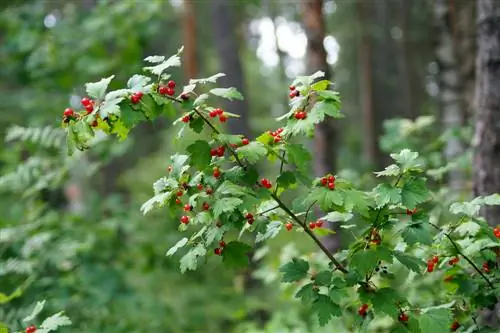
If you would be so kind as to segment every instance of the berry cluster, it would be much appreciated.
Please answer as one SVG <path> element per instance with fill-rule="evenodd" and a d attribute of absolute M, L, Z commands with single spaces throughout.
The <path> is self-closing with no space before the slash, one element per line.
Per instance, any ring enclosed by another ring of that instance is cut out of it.
<path fill-rule="evenodd" d="M 323 177 L 320 179 L 321 185 L 328 187 L 330 190 L 334 190 L 335 188 L 335 180 L 336 180 L 335 176 L 331 175 L 327 175 Z"/>
<path fill-rule="evenodd" d="M 493 231 L 496 238 L 500 238 L 500 227 L 498 226 L 494 228 Z"/>
<path fill-rule="evenodd" d="M 300 93 L 296 88 L 295 86 L 290 86 L 289 89 L 290 90 L 289 97 L 292 98 L 297 97 L 301 94 Z"/>
<path fill-rule="evenodd" d="M 221 255 L 224 247 L 227 245 L 225 243 L 222 239 L 219 243 L 219 245 L 220 247 L 214 249 L 215 256 L 216 255 Z"/>
<path fill-rule="evenodd" d="M 367 313 L 369 307 L 368 304 L 364 303 L 366 304 L 362 304 L 360 308 L 358 310 L 358 314 L 363 317 L 365 317 Z"/>
<path fill-rule="evenodd" d="M 261 186 L 268 189 L 272 188 L 272 184 L 268 179 L 264 178 L 260 180 L 260 182 Z"/>
<path fill-rule="evenodd" d="M 217 148 L 212 148 L 210 151 L 210 155 L 213 157 L 223 157 L 225 152 L 225 146 L 222 145 Z"/>
<path fill-rule="evenodd" d="M 27 333 L 35 333 L 37 330 L 36 326 L 32 325 L 28 327 L 27 327 L 25 331 Z"/>
<path fill-rule="evenodd" d="M 310 229 L 321 228 L 323 225 L 323 221 L 318 220 L 315 222 L 311 222 L 309 223 L 309 227 Z"/>
<path fill-rule="evenodd" d="M 139 103 L 143 96 L 143 93 L 141 92 L 137 92 L 133 94 L 132 94 L 130 98 L 131 103 L 134 104 L 135 104 Z"/>
<path fill-rule="evenodd" d="M 226 122 L 228 118 L 223 109 L 219 108 L 216 108 L 209 112 L 209 116 L 212 118 L 219 117 L 219 121 L 223 123 Z"/>
<path fill-rule="evenodd" d="M 94 109 L 94 101 L 86 97 L 83 97 L 81 101 L 82 106 L 84 107 L 87 112 L 87 114 L 90 114 Z"/>
<path fill-rule="evenodd" d="M 432 258 L 427 261 L 427 272 L 431 273 L 432 272 L 434 271 L 435 266 L 439 261 L 439 257 L 437 256 L 433 256 Z"/>
<path fill-rule="evenodd" d="M 268 131 L 268 132 L 273 138 L 274 143 L 278 143 L 281 142 L 282 139 L 281 134 L 284 130 L 284 128 L 279 128 L 275 131 Z"/>
<path fill-rule="evenodd" d="M 253 224 L 255 220 L 253 214 L 249 213 L 248 212 L 245 216 L 246 219 L 248 224 L 252 225 Z"/>
<path fill-rule="evenodd" d="M 171 80 L 167 82 L 167 85 L 163 85 L 159 86 L 158 91 L 161 95 L 164 95 L 173 96 L 175 93 L 176 82 L 172 80 Z"/>
<path fill-rule="evenodd" d="M 294 113 L 294 118 L 298 120 L 302 120 L 306 118 L 307 117 L 307 113 L 304 111 L 298 111 Z"/>

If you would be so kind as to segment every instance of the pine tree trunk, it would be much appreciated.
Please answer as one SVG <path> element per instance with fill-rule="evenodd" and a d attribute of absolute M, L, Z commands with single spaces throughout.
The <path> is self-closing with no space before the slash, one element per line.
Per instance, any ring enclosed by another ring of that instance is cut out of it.
<path fill-rule="evenodd" d="M 325 36 L 325 24 L 322 11 L 323 4 L 323 0 L 302 0 L 302 11 L 303 24 L 307 38 L 307 65 L 308 75 L 320 70 L 325 72 L 325 79 L 331 79 L 331 70 L 326 60 L 327 56 L 323 43 Z M 334 173 L 336 165 L 336 157 L 337 153 L 336 146 L 337 131 L 333 119 L 328 119 L 317 126 L 314 141 L 315 149 L 314 154 L 315 174 L 319 176 L 329 173 Z M 333 235 L 322 238 L 322 241 L 330 250 L 335 251 L 340 247 L 340 240 L 338 236 Z"/>

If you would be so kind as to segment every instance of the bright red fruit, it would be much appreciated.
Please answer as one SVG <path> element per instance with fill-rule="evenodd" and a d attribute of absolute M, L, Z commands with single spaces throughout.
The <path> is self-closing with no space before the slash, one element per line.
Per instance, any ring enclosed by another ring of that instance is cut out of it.
<path fill-rule="evenodd" d="M 281 140 L 282 139 L 281 136 L 277 135 L 276 135 L 273 140 L 275 144 L 276 143 L 279 143 Z"/>
<path fill-rule="evenodd" d="M 32 325 L 28 327 L 27 327 L 25 331 L 27 333 L 32 333 L 36 332 L 37 329 L 36 326 Z"/>
<path fill-rule="evenodd" d="M 500 227 L 496 226 L 498 227 L 495 227 L 493 231 L 496 238 L 500 238 Z"/>
<path fill-rule="evenodd" d="M 72 108 L 66 108 L 64 111 L 63 115 L 67 117 L 71 117 L 74 116 L 74 112 Z"/>
<path fill-rule="evenodd" d="M 213 148 L 211 149 L 210 150 L 210 155 L 213 157 L 218 155 L 217 149 Z"/>
<path fill-rule="evenodd" d="M 252 213 L 247 213 L 245 216 L 246 219 L 253 219 L 254 218 Z"/>
<path fill-rule="evenodd" d="M 209 116 L 212 118 L 218 117 L 217 116 L 218 114 L 216 110 L 213 110 L 209 112 Z"/>
<path fill-rule="evenodd" d="M 176 82 L 172 80 L 170 80 L 169 82 L 168 80 L 167 86 L 168 88 L 172 88 L 172 89 L 176 87 Z"/>
<path fill-rule="evenodd" d="M 227 121 L 228 117 L 223 113 L 224 114 L 220 114 L 219 117 L 219 121 L 223 123 Z"/>
<path fill-rule="evenodd" d="M 194 207 L 189 204 L 185 204 L 184 207 L 184 211 L 189 212 L 190 210 L 191 212 L 193 208 Z"/>
<path fill-rule="evenodd" d="M 302 111 L 299 111 L 294 114 L 295 119 L 299 120 L 304 119 L 308 116 L 307 115 L 306 112 Z"/>
<path fill-rule="evenodd" d="M 364 317 L 365 316 L 369 306 L 367 305 L 369 304 L 364 304 L 358 309 L 358 313 L 359 315 Z"/>
<path fill-rule="evenodd" d="M 175 200 L 176 204 L 181 204 L 181 200 L 179 198 L 175 198 L 177 199 Z"/>
<path fill-rule="evenodd" d="M 222 248 L 226 246 L 226 244 L 222 239 L 219 243 L 220 247 Z"/>
<path fill-rule="evenodd" d="M 435 263 L 431 261 L 433 260 L 429 260 L 427 264 L 427 272 L 431 273 L 432 272 L 433 272 L 435 264 Z"/>
<path fill-rule="evenodd" d="M 203 185 L 202 184 L 198 184 L 197 186 L 198 190 L 203 190 Z"/>
<path fill-rule="evenodd" d="M 248 145 L 249 143 L 249 139 L 247 138 L 243 138 L 242 141 L 242 145 Z"/>
<path fill-rule="evenodd" d="M 170 89 L 166 86 L 160 86 L 158 90 L 161 95 L 165 95 L 167 94 L 167 90 Z"/>
<path fill-rule="evenodd" d="M 285 224 L 286 229 L 289 231 L 291 231 L 293 227 L 293 224 L 289 222 Z"/>
<path fill-rule="evenodd" d="M 204 202 L 202 206 L 205 211 L 209 210 L 210 207 L 208 203 Z"/>
<path fill-rule="evenodd" d="M 186 115 L 182 117 L 182 122 L 187 123 L 190 121 L 190 116 L 188 115 Z"/>
<path fill-rule="evenodd" d="M 309 228 L 312 229 L 314 229 L 316 226 L 315 222 L 310 222 L 309 224 Z"/>
<path fill-rule="evenodd" d="M 328 178 L 328 182 L 335 182 L 336 179 L 333 175 L 329 175 Z"/>
<path fill-rule="evenodd" d="M 187 224 L 188 224 L 190 219 L 189 216 L 183 215 L 180 220 L 182 222 L 180 223 Z"/>
<path fill-rule="evenodd" d="M 88 104 L 90 105 L 85 106 L 85 108 L 87 112 L 87 114 L 91 113 L 94 109 L 94 108 L 92 104 Z"/>
<path fill-rule="evenodd" d="M 409 320 L 409 316 L 405 313 L 401 313 L 398 318 L 400 322 L 404 322 L 403 323 L 408 321 Z"/>
<path fill-rule="evenodd" d="M 221 146 L 217 148 L 217 156 L 222 157 L 223 157 L 225 152 L 225 147 L 223 146 Z"/>
<path fill-rule="evenodd" d="M 437 264 L 439 260 L 439 257 L 437 256 L 433 256 L 432 258 L 432 262 L 435 264 Z"/>
<path fill-rule="evenodd" d="M 321 180 L 321 184 L 325 186 L 326 184 L 327 186 L 328 181 L 329 180 L 325 177 L 322 177 Z"/>
<path fill-rule="evenodd" d="M 448 263 L 449 263 L 450 266 L 452 266 L 456 264 L 457 262 L 458 264 L 459 258 L 460 257 L 454 257 L 450 259 Z"/>
<path fill-rule="evenodd" d="M 222 115 L 224 112 L 224 110 L 220 108 L 215 108 L 217 109 L 214 109 L 215 114 L 218 115 Z"/>
<path fill-rule="evenodd" d="M 213 176 L 216 178 L 220 177 L 221 173 L 219 169 L 216 167 L 213 169 Z"/>
<path fill-rule="evenodd" d="M 167 87 L 167 89 L 165 91 L 166 94 L 170 96 L 173 96 L 175 94 L 175 90 L 173 88 Z"/>
<path fill-rule="evenodd" d="M 211 188 L 206 188 L 205 193 L 206 191 L 206 194 L 210 195 L 211 193 L 212 195 L 213 191 Z"/>
<path fill-rule="evenodd" d="M 292 91 L 293 91 L 297 88 L 295 86 L 291 85 L 290 87 L 289 85 L 289 90 Z"/>
<path fill-rule="evenodd" d="M 272 185 L 270 181 L 268 179 L 264 178 L 262 180 L 261 178 L 260 184 L 264 187 L 268 189 L 272 187 Z"/>
<path fill-rule="evenodd" d="M 328 187 L 330 190 L 334 190 L 335 188 L 335 183 L 334 182 L 330 182 L 328 183 Z"/>
<path fill-rule="evenodd" d="M 315 222 L 315 226 L 318 228 L 321 228 L 323 225 L 323 221 L 318 220 L 318 221 Z"/>
<path fill-rule="evenodd" d="M 92 102 L 89 98 L 85 97 L 81 99 L 81 103 L 83 107 L 84 105 L 84 107 L 92 103 Z"/>
<path fill-rule="evenodd" d="M 177 197 L 179 197 L 183 195 L 183 191 L 182 190 L 178 190 L 176 193 Z"/>
<path fill-rule="evenodd" d="M 220 248 L 215 248 L 214 251 L 215 255 L 221 255 L 222 253 L 222 249 Z"/>
<path fill-rule="evenodd" d="M 459 325 L 458 321 L 455 321 L 451 324 L 450 329 L 453 333 L 454 332 L 460 327 L 460 323 Z"/>

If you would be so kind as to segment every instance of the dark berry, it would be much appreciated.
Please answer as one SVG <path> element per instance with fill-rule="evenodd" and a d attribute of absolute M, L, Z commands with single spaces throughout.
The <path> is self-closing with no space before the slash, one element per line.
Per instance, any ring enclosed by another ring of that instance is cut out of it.
<path fill-rule="evenodd" d="M 213 157 L 218 155 L 218 153 L 217 149 L 213 148 L 211 149 L 210 150 L 210 155 Z"/>
<path fill-rule="evenodd" d="M 439 257 L 437 256 L 433 256 L 432 258 L 432 262 L 435 264 L 437 264 L 439 260 Z"/>
<path fill-rule="evenodd" d="M 245 216 L 246 219 L 253 219 L 254 218 L 252 213 L 247 213 Z"/>
<path fill-rule="evenodd" d="M 454 332 L 460 327 L 460 323 L 459 325 L 458 321 L 455 321 L 451 324 L 450 329 L 453 333 Z"/>
<path fill-rule="evenodd" d="M 398 318 L 400 322 L 403 322 L 404 323 L 408 321 L 409 320 L 409 316 L 405 313 L 401 313 Z"/>
<path fill-rule="evenodd" d="M 204 202 L 202 206 L 205 211 L 209 210 L 210 207 L 208 203 Z"/>
<path fill-rule="evenodd" d="M 189 99 L 189 95 L 186 93 L 181 93 L 180 98 L 185 101 Z"/>
<path fill-rule="evenodd" d="M 486 262 L 481 266 L 483 267 L 483 271 L 486 273 L 489 273 L 490 272 L 490 268 L 488 262 Z"/>
<path fill-rule="evenodd" d="M 292 91 L 293 91 L 297 88 L 295 86 L 291 85 L 290 87 L 289 85 L 289 90 Z"/>
<path fill-rule="evenodd" d="M 219 245 L 222 249 L 223 248 L 227 245 L 226 244 L 222 239 L 219 243 Z"/>
<path fill-rule="evenodd" d="M 221 255 L 222 253 L 222 249 L 220 248 L 215 248 L 214 251 L 215 255 Z"/>
<path fill-rule="evenodd" d="M 206 188 L 205 193 L 206 191 L 206 194 L 210 195 L 211 193 L 212 195 L 213 191 L 211 188 Z"/>

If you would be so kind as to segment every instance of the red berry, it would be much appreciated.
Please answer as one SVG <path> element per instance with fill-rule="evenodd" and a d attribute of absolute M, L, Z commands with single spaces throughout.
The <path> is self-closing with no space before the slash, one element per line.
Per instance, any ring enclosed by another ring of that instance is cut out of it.
<path fill-rule="evenodd" d="M 205 211 L 209 210 L 210 207 L 208 203 L 204 202 L 202 206 Z"/>
<path fill-rule="evenodd" d="M 290 87 L 289 85 L 289 90 L 292 91 L 293 91 L 297 88 L 295 86 L 291 85 Z"/>
<path fill-rule="evenodd" d="M 172 96 L 175 94 L 175 90 L 173 88 L 167 87 L 166 91 L 165 92 L 167 95 Z"/>
<path fill-rule="evenodd" d="M 180 98 L 185 101 L 189 99 L 189 95 L 186 93 L 181 93 Z"/>
<path fill-rule="evenodd" d="M 215 111 L 216 115 L 222 115 L 224 112 L 224 110 L 220 108 L 217 108 L 213 111 Z"/>
<path fill-rule="evenodd" d="M 245 215 L 246 220 L 247 219 L 253 219 L 254 218 L 253 215 L 254 214 L 248 213 Z"/>
<path fill-rule="evenodd" d="M 209 112 L 209 116 L 212 118 L 218 117 L 216 116 L 218 115 L 216 111 L 216 110 L 213 110 Z"/>
<path fill-rule="evenodd" d="M 278 134 L 281 134 L 284 130 L 284 128 L 278 128 L 277 131 Z"/>
<path fill-rule="evenodd" d="M 203 185 L 202 184 L 198 184 L 197 186 L 198 190 L 202 190 L 203 189 Z"/>
<path fill-rule="evenodd" d="M 221 146 L 217 148 L 217 156 L 219 157 L 223 157 L 225 152 L 225 147 L 223 146 Z"/>
<path fill-rule="evenodd" d="M 213 172 L 213 176 L 216 178 L 220 177 L 221 173 L 219 169 L 218 168 L 214 168 Z"/>
<path fill-rule="evenodd" d="M 189 212 L 190 210 L 191 212 L 193 208 L 194 207 L 189 204 L 185 204 L 184 207 L 184 211 Z"/>
<path fill-rule="evenodd" d="M 226 122 L 228 118 L 225 114 L 221 114 L 220 116 L 219 114 L 219 118 L 220 122 L 224 123 L 225 122 Z"/>
<path fill-rule="evenodd" d="M 326 184 L 327 186 L 328 181 L 326 177 L 322 177 L 321 180 L 321 184 L 325 186 Z"/>
<path fill-rule="evenodd" d="M 168 88 L 172 88 L 172 89 L 176 87 L 176 85 L 175 81 L 171 80 L 169 82 L 168 80 L 167 86 Z"/>
<path fill-rule="evenodd" d="M 97 127 L 98 125 L 98 124 L 97 120 L 94 120 L 91 124 L 92 127 Z"/>
<path fill-rule="evenodd" d="M 310 221 L 309 226 L 310 229 L 314 229 L 316 226 L 317 225 L 313 222 L 311 222 Z"/>
<path fill-rule="evenodd" d="M 405 313 L 401 313 L 398 318 L 399 320 L 400 321 L 404 323 L 408 321 L 409 320 L 409 316 Z"/>
<path fill-rule="evenodd" d="M 175 198 L 177 199 L 175 200 L 176 204 L 181 204 L 181 200 L 179 198 Z"/>
<path fill-rule="evenodd" d="M 293 224 L 291 222 L 287 222 L 285 226 L 288 231 L 291 231 L 293 227 Z"/>
<path fill-rule="evenodd" d="M 450 263 L 448 264 L 452 266 L 455 265 L 457 262 L 458 264 L 459 258 L 459 257 L 454 257 L 450 259 L 448 263 Z"/>
<path fill-rule="evenodd" d="M 489 273 L 490 272 L 490 268 L 488 262 L 485 262 L 482 267 L 483 267 L 483 270 L 485 273 Z"/>
<path fill-rule="evenodd" d="M 210 150 L 210 155 L 213 157 L 218 155 L 217 149 L 213 148 L 211 149 Z"/>
<path fill-rule="evenodd" d="M 271 182 L 267 179 L 264 178 L 263 180 L 262 178 L 260 182 L 262 186 L 268 189 L 272 187 L 272 186 Z"/>
<path fill-rule="evenodd" d="M 358 314 L 363 317 L 365 316 L 368 308 L 368 304 L 363 304 L 358 310 Z"/>
<path fill-rule="evenodd" d="M 318 221 L 315 222 L 315 226 L 318 228 L 321 228 L 323 225 L 323 221 L 318 220 Z"/>
<path fill-rule="evenodd" d="M 247 138 L 243 138 L 242 141 L 242 145 L 248 145 L 249 143 L 249 139 Z"/>
<path fill-rule="evenodd" d="M 223 248 L 227 245 L 226 244 L 222 239 L 219 243 L 219 245 L 222 249 Z"/>
<path fill-rule="evenodd" d="M 493 231 L 496 238 L 500 238 L 500 227 L 495 227 Z"/>
<path fill-rule="evenodd" d="M 144 96 L 143 92 L 139 92 L 141 91 L 137 92 L 136 91 L 135 96 L 140 99 L 143 97 L 143 94 Z"/>
<path fill-rule="evenodd" d="M 94 108 L 92 104 L 88 104 L 90 105 L 85 106 L 85 108 L 87 112 L 87 114 L 91 113 L 94 109 Z"/>
<path fill-rule="evenodd" d="M 167 93 L 168 87 L 166 86 L 160 86 L 158 90 L 161 95 L 166 95 Z"/>
<path fill-rule="evenodd" d="M 210 188 L 206 188 L 206 192 L 205 190 L 206 194 L 208 194 L 209 195 L 213 193 L 213 190 Z"/>
<path fill-rule="evenodd" d="M 433 256 L 432 258 L 432 262 L 435 264 L 437 264 L 439 260 L 439 257 L 437 256 Z"/>
<path fill-rule="evenodd" d="M 277 135 L 275 136 L 273 141 L 275 142 L 273 143 L 279 143 L 281 140 L 282 139 L 281 136 Z"/>
<path fill-rule="evenodd" d="M 429 273 L 433 272 L 435 264 L 431 261 L 430 260 L 427 264 L 427 272 Z"/>
<path fill-rule="evenodd" d="M 139 99 L 134 95 L 133 94 L 130 98 L 131 103 L 134 104 L 135 104 L 139 103 Z"/>
<path fill-rule="evenodd" d="M 92 102 L 89 98 L 85 97 L 83 99 L 82 97 L 81 103 L 83 107 L 84 105 L 84 107 L 91 104 Z"/>
<path fill-rule="evenodd" d="M 182 122 L 187 123 L 190 121 L 190 115 L 186 115 L 182 117 Z"/>
<path fill-rule="evenodd" d="M 74 112 L 72 108 L 66 108 L 64 111 L 63 115 L 67 117 L 71 117 L 74 116 Z"/>
<path fill-rule="evenodd" d="M 220 248 L 215 248 L 214 251 L 215 255 L 221 255 L 222 253 L 222 249 Z"/>
<path fill-rule="evenodd" d="M 334 190 L 335 188 L 335 183 L 334 182 L 330 182 L 328 183 L 328 187 L 330 190 Z"/>
<path fill-rule="evenodd" d="M 183 195 L 183 191 L 182 190 L 178 190 L 176 193 L 177 197 L 179 197 Z"/>
<path fill-rule="evenodd" d="M 36 326 L 32 325 L 28 327 L 27 327 L 25 331 L 27 333 L 32 333 L 36 332 L 37 329 Z"/>
<path fill-rule="evenodd" d="M 302 111 L 299 111 L 294 114 L 295 119 L 299 120 L 304 119 L 308 116 L 307 115 L 306 112 Z"/>
<path fill-rule="evenodd" d="M 451 324 L 450 329 L 453 333 L 454 332 L 460 327 L 460 323 L 459 325 L 458 321 L 455 321 Z"/>
<path fill-rule="evenodd" d="M 183 215 L 180 220 L 181 220 L 181 223 L 186 224 L 188 224 L 190 219 L 189 216 Z"/>

